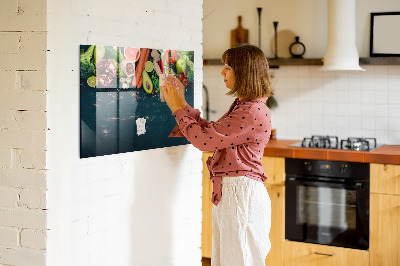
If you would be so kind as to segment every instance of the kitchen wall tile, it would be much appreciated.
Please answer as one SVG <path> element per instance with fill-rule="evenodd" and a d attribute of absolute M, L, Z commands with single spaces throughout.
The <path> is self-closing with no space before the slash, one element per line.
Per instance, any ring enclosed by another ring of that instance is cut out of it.
<path fill-rule="evenodd" d="M 324 104 L 321 102 L 317 101 L 313 102 L 315 101 L 311 102 L 311 114 L 314 115 L 318 114 L 322 116 L 323 108 Z"/>
<path fill-rule="evenodd" d="M 321 103 L 323 99 L 323 90 L 322 90 L 318 88 L 313 88 L 311 97 L 311 101 L 312 103 L 316 102 L 317 103 Z"/>
<path fill-rule="evenodd" d="M 347 116 L 349 112 L 349 105 L 345 103 L 336 103 L 336 114 L 339 116 Z"/>
<path fill-rule="evenodd" d="M 375 104 L 374 108 L 375 110 L 375 117 L 388 117 L 388 113 L 389 113 L 388 109 L 388 105 L 386 104 Z"/>
<path fill-rule="evenodd" d="M 310 69 L 310 74 L 311 78 L 320 77 L 321 79 L 324 75 L 324 71 L 321 71 L 320 68 L 322 67 L 318 66 L 311 66 L 306 68 Z"/>
<path fill-rule="evenodd" d="M 345 138 L 349 136 L 380 136 L 383 142 L 393 144 L 394 134 L 398 132 L 397 127 L 384 126 L 387 120 L 390 125 L 392 118 L 400 118 L 400 66 L 380 66 L 366 65 L 366 72 L 358 71 L 342 71 L 334 72 L 320 71 L 318 66 L 282 66 L 271 71 L 275 73 L 273 84 L 276 98 L 278 102 L 278 108 L 272 111 L 273 126 L 277 129 L 279 138 L 290 138 L 301 139 L 309 135 L 302 135 L 299 131 L 319 135 L 348 134 Z M 213 105 L 221 105 L 225 96 L 221 93 L 222 97 Z M 305 124 L 309 129 L 305 129 Z"/>
<path fill-rule="evenodd" d="M 362 105 L 359 103 L 351 103 L 353 104 L 349 104 L 349 115 L 352 116 L 361 116 L 362 112 Z"/>
<path fill-rule="evenodd" d="M 362 136 L 362 129 L 360 128 L 351 128 L 353 127 L 349 128 L 349 132 L 348 137 L 358 137 Z"/>
<path fill-rule="evenodd" d="M 393 91 L 397 91 L 400 90 L 400 74 L 395 74 L 397 75 L 393 75 L 389 76 L 388 81 L 388 89 Z"/>
<path fill-rule="evenodd" d="M 400 87 L 399 90 L 395 91 L 391 90 L 388 92 L 388 103 L 391 104 L 399 104 L 400 106 Z"/>
<path fill-rule="evenodd" d="M 375 130 L 386 130 L 386 132 L 389 128 L 389 118 L 387 117 L 375 117 Z"/>
<path fill-rule="evenodd" d="M 348 94 L 349 102 L 352 103 L 361 103 L 362 99 L 362 91 L 361 89 L 359 90 L 349 90 Z"/>
<path fill-rule="evenodd" d="M 387 91 L 388 89 L 388 81 L 387 77 L 385 78 L 379 77 L 374 79 L 374 90 L 377 91 Z"/>
<path fill-rule="evenodd" d="M 374 91 L 368 90 L 364 90 L 364 88 L 361 92 L 362 103 L 365 104 L 374 103 Z"/>
<path fill-rule="evenodd" d="M 375 79 L 379 78 L 383 78 L 387 79 L 388 70 L 388 66 L 386 65 L 378 65 L 374 66 L 374 77 Z"/>
<path fill-rule="evenodd" d="M 323 125 L 324 116 L 320 113 L 313 113 L 311 116 L 311 125 L 313 129 L 321 129 L 322 131 Z"/>
<path fill-rule="evenodd" d="M 323 77 L 311 77 L 310 82 L 310 86 L 314 91 L 322 87 L 324 83 L 324 81 Z"/>
<path fill-rule="evenodd" d="M 389 131 L 389 138 L 387 143 L 399 144 L 400 142 L 400 131 Z"/>
<path fill-rule="evenodd" d="M 389 130 L 394 131 L 400 131 L 400 117 L 390 117 L 388 120 L 389 126 Z"/>
<path fill-rule="evenodd" d="M 335 115 L 336 113 L 336 104 L 334 103 L 325 103 L 323 107 L 323 112 L 324 116 L 331 115 Z"/>
<path fill-rule="evenodd" d="M 348 72 L 344 71 L 341 71 L 337 73 L 336 78 L 336 85 L 335 85 L 338 90 L 347 90 L 349 86 L 349 83 Z"/>
<path fill-rule="evenodd" d="M 347 130 L 349 126 L 349 124 L 348 126 L 349 120 L 347 116 L 337 116 L 336 119 L 336 127 L 339 129 L 343 129 L 341 130 L 345 129 Z"/>
<path fill-rule="evenodd" d="M 374 121 L 373 117 L 369 116 L 363 116 L 362 119 L 362 129 L 365 130 L 373 130 L 375 127 L 375 119 Z"/>
<path fill-rule="evenodd" d="M 297 83 L 298 81 L 298 88 L 310 89 L 310 84 L 311 84 L 309 76 L 301 76 L 299 75 L 298 79 Z"/>
<path fill-rule="evenodd" d="M 399 117 L 400 115 L 400 104 L 389 104 L 388 106 L 389 118 L 392 117 Z"/>
<path fill-rule="evenodd" d="M 311 114 L 312 106 L 308 103 L 299 103 L 298 114 L 302 115 L 309 116 L 310 112 Z"/>
<path fill-rule="evenodd" d="M 298 83 L 298 78 L 297 76 L 293 77 L 291 76 L 286 78 L 286 85 L 288 89 L 290 89 L 299 88 Z"/>
<path fill-rule="evenodd" d="M 298 67 L 297 74 L 298 77 L 302 77 L 308 79 L 312 76 L 311 75 L 312 68 L 308 67 L 304 68 L 305 67 Z"/>
<path fill-rule="evenodd" d="M 335 129 L 337 116 L 333 115 L 324 115 L 323 126 L 325 130 L 330 130 L 333 128 Z M 330 131 L 327 131 L 326 135 L 327 134 L 331 134 Z"/>
<path fill-rule="evenodd" d="M 349 121 L 349 128 L 352 129 L 361 129 L 362 127 L 362 122 L 359 116 L 355 116 L 351 115 L 348 117 Z"/>
<path fill-rule="evenodd" d="M 388 94 L 387 90 L 376 91 L 375 89 L 374 96 L 374 100 L 375 104 L 384 104 L 388 102 Z"/>
<path fill-rule="evenodd" d="M 392 66 L 388 67 L 388 71 L 387 71 L 389 78 L 389 80 L 392 76 L 396 77 L 400 77 L 400 65 L 394 65 L 396 66 Z"/>
<path fill-rule="evenodd" d="M 324 79 L 325 78 L 335 78 L 335 71 L 322 71 Z"/>
<path fill-rule="evenodd" d="M 318 135 L 326 135 L 326 133 L 324 129 L 321 127 L 320 129 L 319 127 L 317 128 L 312 127 L 311 132 L 311 134 L 307 136 Z M 305 134 L 304 136 L 306 136 Z"/>
<path fill-rule="evenodd" d="M 377 139 L 377 143 L 378 145 L 386 143 L 388 143 L 389 137 L 388 139 L 389 134 L 388 136 L 388 130 L 378 130 L 376 129 L 374 133 L 374 137 Z"/>
<path fill-rule="evenodd" d="M 323 89 L 323 101 L 327 103 L 328 102 L 334 103 L 336 100 L 336 88 L 335 88 L 333 83 L 326 83 L 328 84 L 324 84 Z"/>
<path fill-rule="evenodd" d="M 349 96 L 349 92 L 348 90 L 344 90 L 340 89 L 341 90 L 337 90 L 336 99 L 336 103 L 344 103 L 348 104 L 350 101 Z"/>
<path fill-rule="evenodd" d="M 339 142 L 338 144 L 340 147 L 340 140 L 343 139 L 347 139 L 349 135 L 349 129 L 347 128 L 337 128 L 336 132 L 336 136 L 339 138 Z"/>
<path fill-rule="evenodd" d="M 368 117 L 373 118 L 374 116 L 374 105 L 370 104 L 363 104 L 362 107 L 361 112 L 362 110 L 362 117 Z"/>
<path fill-rule="evenodd" d="M 362 90 L 373 90 L 374 88 L 374 79 L 373 75 L 370 75 L 370 73 L 363 73 L 362 76 L 361 82 L 361 86 Z"/>
<path fill-rule="evenodd" d="M 298 67 L 296 66 L 286 66 L 288 67 L 284 67 L 286 68 L 285 77 L 297 77 L 298 75 Z"/>

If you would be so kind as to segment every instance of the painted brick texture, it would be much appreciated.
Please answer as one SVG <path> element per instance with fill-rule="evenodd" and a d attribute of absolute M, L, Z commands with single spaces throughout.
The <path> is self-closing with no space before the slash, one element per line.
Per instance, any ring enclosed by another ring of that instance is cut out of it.
<path fill-rule="evenodd" d="M 47 126 L 46 103 L 46 49 L 47 45 L 46 20 L 46 1 L 3 0 L 1 4 L 0 15 L 0 81 L 0 154 L 0 265 L 45 265 L 46 251 L 47 214 L 46 209 L 46 135 Z"/>
<path fill-rule="evenodd" d="M 116 0 L 111 2 L 103 0 L 48 0 L 47 87 L 48 91 L 47 106 L 47 153 L 46 157 L 48 170 L 47 181 L 48 228 L 47 237 L 47 264 L 56 266 L 85 265 L 167 265 L 201 265 L 201 179 L 202 173 L 201 152 L 189 145 L 92 158 L 79 159 L 79 45 L 89 44 L 191 50 L 195 50 L 195 108 L 202 106 L 202 0 Z"/>

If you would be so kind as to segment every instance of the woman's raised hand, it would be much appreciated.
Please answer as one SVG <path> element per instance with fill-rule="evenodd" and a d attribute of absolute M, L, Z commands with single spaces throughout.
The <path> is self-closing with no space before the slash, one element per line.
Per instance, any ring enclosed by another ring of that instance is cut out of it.
<path fill-rule="evenodd" d="M 185 108 L 187 103 L 186 102 L 184 98 L 184 91 L 185 89 L 182 83 L 172 75 L 168 75 L 164 81 L 161 87 L 161 89 L 164 95 L 166 103 L 171 110 L 173 112 L 174 112 L 179 109 L 183 109 Z"/>

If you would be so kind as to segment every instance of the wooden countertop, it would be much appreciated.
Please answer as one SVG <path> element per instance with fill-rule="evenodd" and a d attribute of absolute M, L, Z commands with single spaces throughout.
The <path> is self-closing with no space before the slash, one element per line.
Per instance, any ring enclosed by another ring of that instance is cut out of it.
<path fill-rule="evenodd" d="M 383 145 L 369 152 L 363 151 L 338 150 L 311 148 L 291 147 L 289 145 L 302 141 L 300 140 L 270 140 L 264 151 L 264 156 L 271 156 L 291 158 L 311 159 L 322 160 L 347 161 L 358 162 L 392 164 L 400 164 L 400 145 Z"/>

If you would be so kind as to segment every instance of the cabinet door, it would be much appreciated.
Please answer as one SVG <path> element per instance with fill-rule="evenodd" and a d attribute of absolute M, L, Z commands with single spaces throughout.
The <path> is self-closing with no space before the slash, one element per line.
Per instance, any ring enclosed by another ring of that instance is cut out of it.
<path fill-rule="evenodd" d="M 276 157 L 264 156 L 262 159 L 263 168 L 268 178 L 267 179 L 265 183 L 267 184 L 280 185 L 284 185 L 285 183 L 285 158 L 281 157 Z"/>
<path fill-rule="evenodd" d="M 212 192 L 212 184 L 210 181 L 210 177 L 208 169 L 206 165 L 206 162 L 209 156 L 212 156 L 212 153 L 208 152 L 204 152 L 202 157 L 203 165 L 203 179 L 202 184 L 203 188 L 202 197 L 202 241 L 201 239 L 202 245 L 202 257 L 211 258 L 212 250 L 212 204 L 211 200 Z"/>
<path fill-rule="evenodd" d="M 266 266 L 272 266 L 283 265 L 284 236 L 285 225 L 284 220 L 285 214 L 284 210 L 285 202 L 285 191 L 284 186 L 277 186 L 265 184 L 271 201 L 271 209 L 272 207 L 271 216 L 271 230 L 269 236 L 271 243 L 271 249 L 268 254 L 266 258 Z"/>
<path fill-rule="evenodd" d="M 289 241 L 285 241 L 285 266 L 355 266 L 365 266 L 369 265 L 369 255 L 368 251 L 344 248 L 312 244 Z"/>
<path fill-rule="evenodd" d="M 400 195 L 400 165 L 380 164 L 370 164 L 370 189 L 371 193 L 380 193 L 396 195 Z"/>
<path fill-rule="evenodd" d="M 370 254 L 371 266 L 383 266 L 400 265 L 400 200 L 400 196 L 394 195 L 371 194 L 370 199 Z"/>

